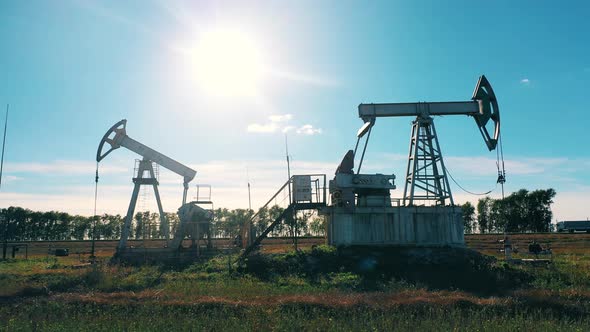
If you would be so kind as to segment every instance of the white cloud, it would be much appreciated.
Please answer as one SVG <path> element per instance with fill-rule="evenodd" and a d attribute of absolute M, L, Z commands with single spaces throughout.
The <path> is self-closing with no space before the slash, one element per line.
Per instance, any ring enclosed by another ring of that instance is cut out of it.
<path fill-rule="evenodd" d="M 196 199 L 196 184 L 210 184 L 212 188 L 212 199 L 216 207 L 239 208 L 246 208 L 248 204 L 247 182 L 251 183 L 252 205 L 255 209 L 264 204 L 288 179 L 285 160 L 252 160 L 246 161 L 218 160 L 189 166 L 197 171 L 197 177 L 189 184 L 188 201 Z M 94 203 L 94 184 L 52 187 L 50 191 L 30 193 L 14 192 L 0 192 L 0 207 L 17 206 L 42 211 L 58 210 L 76 214 L 92 215 Z M 98 184 L 97 213 L 124 214 L 127 209 L 134 185 L 129 180 L 116 185 Z M 161 169 L 159 190 L 164 211 L 175 212 L 180 205 L 182 194 L 182 179 L 172 172 Z M 328 174 L 328 178 L 334 172 L 337 162 L 294 161 L 291 165 L 291 174 Z M 145 190 L 141 189 L 136 211 L 140 210 L 144 207 L 151 211 L 157 211 L 152 187 L 144 186 Z M 280 197 L 276 203 L 284 202 L 284 197 Z"/>
<path fill-rule="evenodd" d="M 254 123 L 247 126 L 247 131 L 253 133 L 272 133 L 276 132 L 280 130 L 283 133 L 287 133 L 293 130 L 298 134 L 307 135 L 314 135 L 323 133 L 321 128 L 314 128 L 311 124 L 306 124 L 298 128 L 292 125 L 287 125 L 293 118 L 293 114 L 280 114 L 278 115 L 273 115 L 269 116 L 269 123 L 262 124 Z M 279 124 L 284 124 L 280 127 Z"/>
<path fill-rule="evenodd" d="M 247 183 L 251 183 L 252 206 L 256 209 L 266 202 L 287 180 L 286 162 L 281 159 L 265 160 L 213 160 L 208 162 L 187 165 L 197 171 L 197 177 L 191 182 L 188 196 L 190 201 L 196 198 L 196 184 L 211 184 L 214 207 L 243 208 L 248 206 Z M 563 220 L 585 219 L 588 215 L 587 201 L 590 196 L 590 185 L 569 172 L 585 172 L 589 159 L 545 158 L 507 158 L 508 181 L 506 185 L 506 195 L 521 188 L 534 189 L 553 187 L 558 192 L 552 207 L 555 219 Z M 50 186 L 45 185 L 36 190 L 22 193 L 22 188 L 15 188 L 0 193 L 0 207 L 17 206 L 41 211 L 56 210 L 79 214 L 89 215 L 93 214 L 94 182 L 89 181 L 70 185 Z M 468 190 L 475 192 L 484 192 L 494 187 L 496 172 L 495 158 L 447 156 L 444 161 L 455 179 Z M 112 176 L 101 178 L 108 182 L 98 182 L 98 213 L 125 214 L 134 185 L 126 177 Z M 397 189 L 392 193 L 392 197 L 401 197 L 403 190 L 404 175 L 407 159 L 406 154 L 376 154 L 364 163 L 362 173 L 396 174 Z M 182 178 L 172 172 L 161 168 L 159 189 L 165 211 L 174 212 L 180 205 L 182 194 Z M 331 179 L 340 161 L 339 157 L 331 161 L 291 160 L 291 174 L 326 174 L 327 179 Z M 480 197 L 463 193 L 455 184 L 451 183 L 456 204 L 470 201 L 475 204 Z M 144 207 L 152 211 L 157 210 L 152 189 L 146 186 L 145 204 L 138 203 L 138 209 Z M 564 176 L 572 175 L 577 181 L 570 182 L 552 179 L 552 174 L 565 172 Z M 70 174 L 63 172 L 54 174 L 57 180 L 69 178 Z M 500 197 L 500 190 L 498 186 L 490 196 L 496 198 Z"/>
<path fill-rule="evenodd" d="M 24 180 L 22 179 L 24 178 L 11 175 L 6 175 L 2 177 L 2 182 L 5 183 L 17 181 Z"/>
<path fill-rule="evenodd" d="M 582 165 L 584 161 L 572 160 L 565 158 L 519 158 L 505 157 L 505 167 L 508 172 L 513 175 L 532 175 L 544 173 L 554 170 L 558 167 L 573 167 L 569 169 L 574 172 L 577 166 Z M 465 174 L 478 175 L 484 175 L 496 172 L 497 170 L 495 158 L 479 156 L 469 157 L 449 156 L 444 158 L 446 165 L 452 172 L 456 170 Z"/>
<path fill-rule="evenodd" d="M 297 134 L 310 135 L 320 134 L 322 133 L 322 129 L 320 128 L 315 128 L 311 125 L 310 124 L 306 124 L 297 129 L 296 132 Z"/>
<path fill-rule="evenodd" d="M 588 197 L 590 197 L 590 189 L 586 191 L 576 192 L 557 192 L 552 209 L 554 219 L 562 221 L 565 220 L 581 220 L 590 218 L 590 212 L 587 207 L 588 201 Z"/>
<path fill-rule="evenodd" d="M 524 78 L 520 80 L 520 84 L 521 83 L 525 85 L 528 85 L 530 82 L 531 81 L 527 78 Z"/>
<path fill-rule="evenodd" d="M 296 73 L 287 71 L 273 70 L 272 74 L 278 77 L 286 79 L 292 81 L 312 85 L 323 87 L 336 87 L 340 85 L 340 84 L 337 80 L 317 76 L 313 76 L 305 74 L 300 73 Z"/>
<path fill-rule="evenodd" d="M 282 115 L 271 115 L 269 118 L 270 121 L 274 123 L 281 122 L 286 122 L 290 121 L 293 117 L 292 114 L 286 114 Z"/>
<path fill-rule="evenodd" d="M 278 127 L 279 126 L 274 123 L 264 124 L 256 124 L 256 123 L 248 125 L 247 130 L 248 132 L 255 133 L 273 133 L 277 131 Z"/>
<path fill-rule="evenodd" d="M 90 174 L 94 173 L 96 167 L 96 163 L 91 161 L 69 160 L 56 160 L 45 163 L 31 162 L 5 163 L 5 172 L 21 174 L 22 173 L 29 173 L 50 175 L 55 174 L 64 174 L 75 175 Z M 128 168 L 101 164 L 100 169 L 100 174 L 128 173 Z"/>

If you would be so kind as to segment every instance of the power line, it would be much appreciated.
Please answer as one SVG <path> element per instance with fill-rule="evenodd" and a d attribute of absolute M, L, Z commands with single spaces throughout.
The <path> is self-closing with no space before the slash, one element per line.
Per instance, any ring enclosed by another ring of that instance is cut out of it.
<path fill-rule="evenodd" d="M 496 185 L 493 189 L 483 193 L 475 193 L 465 189 L 454 179 L 452 175 L 449 171 L 447 167 L 446 166 L 444 167 L 446 172 L 450 177 L 455 184 L 461 189 L 466 192 L 470 194 L 480 196 L 487 195 L 496 190 L 497 186 L 497 182 Z"/>

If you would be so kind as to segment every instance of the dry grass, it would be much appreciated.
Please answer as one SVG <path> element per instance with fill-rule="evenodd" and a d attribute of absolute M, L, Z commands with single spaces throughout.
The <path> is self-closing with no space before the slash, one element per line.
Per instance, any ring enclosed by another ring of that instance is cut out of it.
<path fill-rule="evenodd" d="M 287 330 L 296 328 L 318 330 L 422 329 L 433 330 L 473 329 L 486 330 L 504 329 L 573 330 L 590 328 L 590 267 L 590 236 L 583 234 L 550 234 L 540 236 L 552 242 L 554 254 L 553 263 L 547 267 L 517 266 L 538 278 L 528 287 L 485 295 L 455 290 L 437 290 L 401 282 L 377 291 L 363 291 L 356 288 L 336 287 L 322 282 L 312 283 L 299 275 L 264 281 L 227 271 L 226 257 L 182 270 L 164 270 L 156 267 L 144 268 L 101 265 L 94 267 L 83 266 L 77 256 L 49 258 L 45 252 L 28 261 L 18 260 L 0 263 L 0 320 L 7 324 L 0 324 L 0 330 L 28 330 L 37 328 L 53 330 L 101 329 L 104 325 L 116 329 L 139 330 L 156 330 L 168 326 L 188 330 L 198 328 L 208 330 L 244 329 Z M 467 244 L 501 258 L 496 240 L 501 235 L 467 236 Z M 271 252 L 292 251 L 290 242 L 269 242 L 263 248 Z M 116 242 L 100 242 L 99 257 L 106 261 L 116 246 Z M 533 235 L 514 235 L 514 242 L 528 244 Z M 76 243 L 76 247 L 83 251 L 89 243 Z M 190 311 L 195 320 L 183 320 Z M 38 324 L 30 318 L 39 314 Z M 60 243 L 53 247 L 67 247 L 67 243 Z M 45 251 L 46 243 L 37 246 Z M 136 324 L 128 319 L 133 314 Z M 350 276 L 343 272 L 343 280 Z M 168 325 L 159 325 L 155 319 Z M 309 240 L 303 247 L 311 245 Z"/>

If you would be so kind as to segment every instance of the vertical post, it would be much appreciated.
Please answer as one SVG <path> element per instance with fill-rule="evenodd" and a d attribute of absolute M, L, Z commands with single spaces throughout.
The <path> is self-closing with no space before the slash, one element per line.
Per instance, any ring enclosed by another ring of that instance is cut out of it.
<path fill-rule="evenodd" d="M 448 198 L 451 206 L 454 206 L 454 202 L 451 191 L 449 182 L 446 173 L 446 169 L 444 165 L 444 162 L 438 138 L 434 124 L 434 122 L 431 123 L 432 134 L 438 155 L 439 160 L 441 167 L 441 177 L 443 182 L 441 187 L 443 196 L 444 196 L 441 201 L 442 205 L 445 205 L 445 198 Z M 435 161 L 434 166 L 437 167 Z M 431 145 L 432 147 L 432 140 Z M 438 178 L 438 172 L 437 175 Z M 440 182 L 439 185 L 440 187 Z"/>
<path fill-rule="evenodd" d="M 288 146 L 287 135 L 285 132 L 285 146 L 287 166 L 289 186 L 288 188 L 289 198 L 289 204 L 293 203 L 292 202 L 291 184 L 290 183 L 291 179 L 290 166 L 290 160 L 288 150 Z"/>
<path fill-rule="evenodd" d="M 417 154 L 419 129 L 418 118 L 413 123 L 411 132 L 411 136 L 409 150 L 408 160 L 405 183 L 404 188 L 403 205 L 408 206 L 413 205 L 414 189 L 414 179 L 416 175 L 417 163 L 416 156 Z"/>
<path fill-rule="evenodd" d="M 164 236 L 166 240 L 166 247 L 168 247 L 170 238 L 169 229 L 169 225 L 165 213 L 164 213 L 159 193 L 157 179 L 156 181 L 155 173 L 153 168 L 153 164 L 150 160 L 148 169 L 151 177 L 153 180 L 152 184 L 157 204 L 158 210 L 160 214 L 160 231 Z"/>
<path fill-rule="evenodd" d="M 247 185 L 248 187 L 248 196 L 249 208 L 250 212 L 252 210 L 251 203 L 251 188 L 249 180 Z"/>
<path fill-rule="evenodd" d="M 95 184 L 95 189 L 94 206 L 93 223 L 92 238 L 91 253 L 90 258 L 93 259 L 95 258 L 95 236 L 96 220 L 97 214 L 96 216 L 97 202 L 97 189 L 99 177 L 98 174 L 99 163 L 98 161 L 96 165 Z"/>
<path fill-rule="evenodd" d="M 197 220 L 196 225 L 196 253 L 197 257 L 200 257 L 200 246 L 199 241 L 200 237 L 199 228 L 200 220 Z"/>
<path fill-rule="evenodd" d="M 183 194 L 182 205 L 186 204 L 187 194 L 189 187 L 188 183 L 185 177 L 185 180 L 183 184 Z"/>
<path fill-rule="evenodd" d="M 8 103 L 6 109 L 5 124 L 3 137 L 2 152 L 0 163 L 0 186 L 1 188 L 1 184 L 3 169 L 3 164 L 5 148 L 6 137 L 7 129 L 7 124 L 8 116 L 9 106 Z"/>
<path fill-rule="evenodd" d="M 94 214 L 93 219 L 92 235 L 91 240 L 92 238 L 91 247 L 91 253 L 90 258 L 93 260 L 95 257 L 95 246 L 96 228 L 96 224 L 97 216 L 95 215 Z"/>
<path fill-rule="evenodd" d="M 122 231 L 122 234 L 118 246 L 118 250 L 124 250 L 128 239 L 132 224 L 133 216 L 141 184 L 141 182 L 145 168 L 144 164 L 148 161 L 144 158 L 139 164 L 137 178 L 132 179 L 135 184 L 134 188 L 130 202 Z"/>
<path fill-rule="evenodd" d="M 5 124 L 3 137 L 2 152 L 0 163 L 0 186 L 1 188 L 1 184 L 3 169 L 3 164 L 5 148 L 6 137 L 7 129 L 7 125 L 9 106 L 8 103 L 6 109 Z M 3 259 L 6 259 L 7 252 L 8 246 L 8 219 L 6 215 L 4 218 L 5 229 L 4 230 L 3 253 Z"/>
<path fill-rule="evenodd" d="M 291 186 L 292 185 L 291 181 L 290 164 L 290 160 L 288 150 L 288 144 L 287 135 L 285 132 L 285 146 L 288 175 L 288 187 L 289 201 L 289 205 L 291 205 L 294 201 Z M 291 234 L 293 237 L 293 243 L 296 250 L 297 250 L 297 242 L 295 237 L 296 227 L 297 227 L 295 210 L 293 209 L 291 212 L 291 216 L 290 220 L 295 223 L 295 225 L 291 225 Z"/>
<path fill-rule="evenodd" d="M 8 246 L 8 219 L 6 215 L 4 217 L 4 230 L 3 249 L 3 260 L 7 259 L 6 258 Z"/>

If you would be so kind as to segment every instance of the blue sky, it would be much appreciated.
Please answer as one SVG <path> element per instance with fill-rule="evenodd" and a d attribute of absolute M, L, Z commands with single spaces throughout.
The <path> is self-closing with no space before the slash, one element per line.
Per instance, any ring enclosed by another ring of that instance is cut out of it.
<path fill-rule="evenodd" d="M 370 1 L 109 1 L 67 0 L 59 1 L 1 1 L 0 6 L 0 105 L 11 104 L 0 207 L 15 205 L 41 210 L 63 210 L 87 215 L 92 213 L 96 146 L 109 126 L 126 117 L 130 136 L 194 168 L 198 173 L 194 183 L 211 183 L 216 206 L 247 207 L 246 181 L 252 182 L 255 207 L 285 181 L 284 132 L 286 127 L 294 173 L 321 172 L 331 176 L 346 151 L 354 147 L 356 131 L 362 123 L 356 112 L 360 102 L 395 102 L 468 100 L 479 75 L 485 74 L 493 85 L 500 104 L 507 177 L 506 190 L 555 188 L 558 192 L 553 210 L 557 219 L 586 219 L 590 214 L 587 204 L 590 193 L 587 90 L 590 79 L 589 2 L 493 1 Z M 495 152 L 488 153 L 472 118 L 458 116 L 435 119 L 447 167 L 463 187 L 481 193 L 494 188 L 496 177 Z M 363 169 L 367 172 L 395 173 L 402 180 L 412 118 L 379 119 L 373 132 Z M 101 164 L 98 212 L 124 213 L 132 187 L 133 153 L 118 149 Z M 202 61 L 204 40 L 229 32 L 229 60 L 256 58 L 255 65 L 248 65 L 229 82 L 221 81 Z M 166 211 L 175 211 L 181 196 L 181 178 L 162 171 L 162 194 Z M 457 202 L 478 200 L 451 184 Z M 235 94 L 220 90 L 220 86 L 238 85 Z"/>

